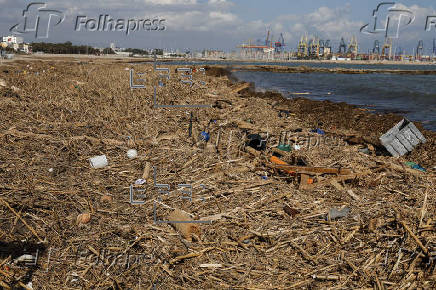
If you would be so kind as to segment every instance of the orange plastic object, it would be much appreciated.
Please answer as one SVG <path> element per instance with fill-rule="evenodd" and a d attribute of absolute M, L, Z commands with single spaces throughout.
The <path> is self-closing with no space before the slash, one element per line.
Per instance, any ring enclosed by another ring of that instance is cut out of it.
<path fill-rule="evenodd" d="M 288 164 L 277 157 L 276 156 L 272 156 L 270 159 L 271 162 L 275 164 L 282 165 L 288 165 Z M 289 174 L 296 174 L 296 172 L 288 169 L 281 169 L 284 171 Z"/>

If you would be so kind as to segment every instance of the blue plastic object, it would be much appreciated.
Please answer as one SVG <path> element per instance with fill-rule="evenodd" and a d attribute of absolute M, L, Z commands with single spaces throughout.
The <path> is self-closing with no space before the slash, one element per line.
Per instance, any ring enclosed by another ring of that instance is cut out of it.
<path fill-rule="evenodd" d="M 414 169 L 419 170 L 423 172 L 426 172 L 426 169 L 422 167 L 418 164 L 414 162 L 406 162 L 405 164 L 411 168 Z"/>
<path fill-rule="evenodd" d="M 279 144 L 279 146 L 277 146 L 278 149 L 284 151 L 289 152 L 291 151 L 291 147 L 288 143 L 287 145 L 285 144 Z"/>
<path fill-rule="evenodd" d="M 320 134 L 321 135 L 325 135 L 325 132 L 322 130 L 318 128 L 311 131 L 311 132 Z"/>
<path fill-rule="evenodd" d="M 204 131 L 200 133 L 200 139 L 203 141 L 208 142 L 210 139 L 210 134 Z"/>

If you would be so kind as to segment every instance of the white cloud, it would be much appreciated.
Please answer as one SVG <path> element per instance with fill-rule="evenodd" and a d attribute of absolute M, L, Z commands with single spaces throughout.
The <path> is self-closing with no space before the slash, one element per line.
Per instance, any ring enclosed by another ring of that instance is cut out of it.
<path fill-rule="evenodd" d="M 143 1 L 147 4 L 160 5 L 193 5 L 197 4 L 197 1 L 195 0 L 145 0 Z"/>
<path fill-rule="evenodd" d="M 209 13 L 209 16 L 211 20 L 216 20 L 216 22 L 226 23 L 226 22 L 228 23 L 237 21 L 237 16 L 233 14 L 229 13 L 217 12 L 218 11 L 213 11 Z"/>
<path fill-rule="evenodd" d="M 226 9 L 230 8 L 230 7 L 234 6 L 234 3 L 227 0 L 209 0 L 208 3 L 209 6 L 217 8 Z"/>
<path fill-rule="evenodd" d="M 351 19 L 351 5 L 344 5 L 346 6 L 335 8 L 331 8 L 323 6 L 308 14 L 291 14 L 281 15 L 272 21 L 272 27 L 277 37 L 282 31 L 289 49 L 295 48 L 301 36 L 306 35 L 310 38 L 315 36 L 324 39 L 330 39 L 333 41 L 339 41 L 340 37 L 350 38 L 354 35 L 358 36 L 360 27 L 365 23 L 361 21 Z"/>
<path fill-rule="evenodd" d="M 224 47 L 233 48 L 237 45 L 250 39 L 264 39 L 268 28 L 272 29 L 275 41 L 282 32 L 289 48 L 295 48 L 302 34 L 307 33 L 309 37 L 317 36 L 323 39 L 330 39 L 334 42 L 338 43 L 341 37 L 348 39 L 354 34 L 361 40 L 371 44 L 376 38 L 383 42 L 383 35 L 365 35 L 359 32 L 361 27 L 370 21 L 372 10 L 368 9 L 367 16 L 360 19 L 354 19 L 351 14 L 353 8 L 350 4 L 335 8 L 323 6 L 307 13 L 280 14 L 281 10 L 276 10 L 277 17 L 269 21 L 262 19 L 247 21 L 248 15 L 235 13 L 236 0 L 133 0 L 129 1 L 109 0 L 78 0 L 74 1 L 66 0 L 59 0 L 47 3 L 50 8 L 62 10 L 67 14 L 66 22 L 73 21 L 76 15 L 85 15 L 93 17 L 103 14 L 110 14 L 114 17 L 120 18 L 124 17 L 129 18 L 160 17 L 166 19 L 167 31 L 158 37 L 171 38 L 171 43 L 177 45 L 180 41 L 188 39 L 195 39 L 194 45 L 206 47 L 213 42 L 218 43 Z M 397 4 L 397 8 L 407 8 L 413 10 L 416 16 L 415 22 L 401 30 L 401 40 L 412 42 L 417 42 L 424 33 L 426 15 L 436 15 L 436 11 L 431 8 L 421 7 L 415 4 L 409 7 L 402 4 Z M 6 0 L 0 0 L 5 9 L 0 10 L 0 29 L 2 33 L 6 33 L 7 29 L 21 19 L 21 14 L 26 5 L 24 1 Z M 424 38 L 434 37 L 434 31 L 425 33 Z M 67 26 L 62 28 L 65 32 L 72 27 Z M 102 38 L 115 37 L 103 35 Z"/>

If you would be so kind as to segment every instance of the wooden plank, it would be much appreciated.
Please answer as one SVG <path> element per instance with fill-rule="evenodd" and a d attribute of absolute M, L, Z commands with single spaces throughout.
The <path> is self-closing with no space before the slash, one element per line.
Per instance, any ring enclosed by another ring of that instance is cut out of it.
<path fill-rule="evenodd" d="M 291 166 L 284 161 L 283 161 L 277 157 L 276 156 L 272 156 L 270 159 L 271 162 L 275 164 L 275 165 L 270 166 L 268 163 L 267 166 L 268 166 L 275 169 L 281 169 L 285 171 L 285 172 L 289 174 L 293 174 L 297 173 L 293 170 L 288 169 L 290 168 L 279 168 L 285 166 Z"/>
<path fill-rule="evenodd" d="M 298 166 L 288 165 L 275 164 L 277 165 L 270 165 L 271 168 L 278 169 L 287 171 L 291 171 L 300 174 L 307 174 L 311 175 L 316 174 L 332 174 L 345 175 L 349 175 L 353 174 L 351 170 L 352 169 L 336 168 L 312 167 Z"/>

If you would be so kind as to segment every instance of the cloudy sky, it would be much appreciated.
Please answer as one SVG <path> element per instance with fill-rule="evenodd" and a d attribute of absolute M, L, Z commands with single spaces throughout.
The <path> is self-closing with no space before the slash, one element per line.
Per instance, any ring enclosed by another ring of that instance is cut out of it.
<path fill-rule="evenodd" d="M 56 16 L 52 20 L 48 39 L 35 39 L 35 33 L 26 33 L 22 35 L 26 41 L 62 42 L 71 41 L 76 44 L 87 44 L 106 48 L 113 41 L 118 47 L 200 49 L 206 48 L 227 50 L 237 50 L 237 45 L 249 41 L 264 40 L 269 27 L 275 40 L 283 33 L 287 49 L 294 50 L 301 35 L 306 33 L 310 36 L 317 36 L 323 39 L 330 39 L 335 51 L 342 36 L 348 42 L 353 34 L 358 38 L 361 50 L 366 52 L 373 44 L 375 39 L 384 42 L 384 34 L 365 34 L 360 32 L 361 26 L 373 22 L 372 12 L 381 1 L 367 0 L 363 1 L 351 0 L 313 0 L 309 1 L 293 0 L 123 0 L 74 0 L 44 1 L 47 5 L 45 9 L 54 9 L 64 12 L 65 18 L 61 24 L 53 26 Z M 400 20 L 399 38 L 394 40 L 394 47 L 400 47 L 411 50 L 417 46 L 418 40 L 424 39 L 426 54 L 432 49 L 433 38 L 436 38 L 436 26 L 429 32 L 425 30 L 427 16 L 436 16 L 436 0 L 421 0 L 415 1 L 403 0 L 395 2 L 395 7 L 411 11 L 416 19 L 410 24 L 406 26 L 407 16 Z M 121 31 L 74 31 L 77 16 L 85 16 L 89 19 L 98 19 L 99 15 L 107 15 L 115 19 L 165 19 L 165 30 L 152 31 L 138 30 L 127 34 Z M 31 1 L 13 0 L 0 0 L 0 35 L 8 35 L 10 27 L 23 22 L 23 11 Z M 378 19 L 386 19 L 387 11 L 380 11 Z"/>

